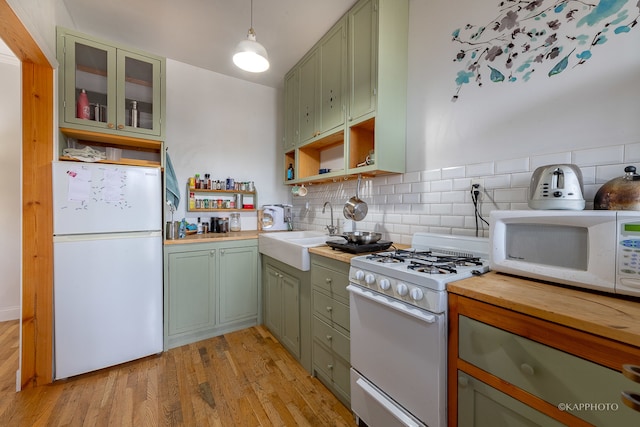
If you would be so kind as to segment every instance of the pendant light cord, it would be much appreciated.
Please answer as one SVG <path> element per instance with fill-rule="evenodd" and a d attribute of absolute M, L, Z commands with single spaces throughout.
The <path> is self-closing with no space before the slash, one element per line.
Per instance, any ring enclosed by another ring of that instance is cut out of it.
<path fill-rule="evenodd" d="M 251 0 L 251 4 L 250 19 L 250 27 L 253 31 L 253 0 Z"/>

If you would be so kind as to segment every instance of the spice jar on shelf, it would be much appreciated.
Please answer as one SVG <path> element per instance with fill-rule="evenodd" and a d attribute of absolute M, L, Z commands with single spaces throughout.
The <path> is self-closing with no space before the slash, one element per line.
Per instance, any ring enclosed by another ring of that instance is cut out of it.
<path fill-rule="evenodd" d="M 240 213 L 235 212 L 237 213 L 231 213 L 230 216 L 229 225 L 230 231 L 241 231 L 241 222 Z"/>

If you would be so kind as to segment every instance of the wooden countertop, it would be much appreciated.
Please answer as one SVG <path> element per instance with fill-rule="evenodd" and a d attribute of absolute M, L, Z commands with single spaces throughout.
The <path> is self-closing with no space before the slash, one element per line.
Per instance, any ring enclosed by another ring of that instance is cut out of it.
<path fill-rule="evenodd" d="M 260 232 L 259 230 L 249 230 L 245 231 L 222 233 L 217 233 L 195 234 L 185 236 L 183 239 L 164 239 L 164 245 L 186 244 L 197 243 L 212 243 L 222 241 L 242 240 L 251 239 L 257 239 Z"/>
<path fill-rule="evenodd" d="M 372 253 L 374 252 L 368 252 L 353 254 L 334 249 L 326 245 L 322 246 L 314 247 L 309 248 L 309 253 L 323 256 L 329 258 L 347 263 L 349 263 L 353 257 Z M 397 244 L 393 244 L 393 246 L 399 249 L 405 249 L 410 247 L 409 245 Z"/>
<path fill-rule="evenodd" d="M 618 297 L 521 278 L 495 272 L 490 272 L 485 275 L 447 284 L 447 291 L 463 296 L 536 317 L 603 337 L 640 347 L 640 299 Z"/>

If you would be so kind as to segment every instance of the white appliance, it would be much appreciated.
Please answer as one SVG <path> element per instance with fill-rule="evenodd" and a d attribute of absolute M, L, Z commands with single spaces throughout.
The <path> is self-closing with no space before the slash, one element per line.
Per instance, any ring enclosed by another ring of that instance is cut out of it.
<path fill-rule="evenodd" d="M 161 352 L 163 348 L 163 314 L 161 186 L 161 173 L 159 168 L 135 167 L 93 163 L 53 162 L 54 253 L 54 378 L 59 379 L 99 369 Z"/>
<path fill-rule="evenodd" d="M 292 206 L 284 204 L 277 204 L 273 205 L 264 205 L 262 215 L 261 224 L 263 231 L 275 231 L 290 230 L 292 218 Z"/>
<path fill-rule="evenodd" d="M 350 293 L 351 408 L 358 422 L 362 421 L 370 427 L 411 426 L 446 427 L 447 283 L 487 272 L 488 240 L 483 238 L 417 233 L 412 236 L 412 248 L 355 257 L 351 260 L 348 289 Z"/>
<path fill-rule="evenodd" d="M 585 206 L 585 201 L 583 197 L 583 184 L 582 173 L 579 167 L 573 164 L 560 164 L 556 165 L 539 166 L 532 175 L 530 184 L 528 205 L 531 209 L 568 210 L 582 210 Z"/>
<path fill-rule="evenodd" d="M 490 215 L 490 265 L 493 270 L 520 276 L 613 293 L 640 296 L 640 211 L 523 211 L 492 211 Z"/>

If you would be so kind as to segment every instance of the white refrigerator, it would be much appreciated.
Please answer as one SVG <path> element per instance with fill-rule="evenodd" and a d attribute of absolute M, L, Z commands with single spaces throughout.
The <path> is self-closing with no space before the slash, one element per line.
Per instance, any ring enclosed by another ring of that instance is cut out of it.
<path fill-rule="evenodd" d="M 160 168 L 122 166 L 96 163 L 53 162 L 54 254 L 54 378 L 60 379 L 111 366 L 163 351 L 162 208 L 162 181 Z"/>

